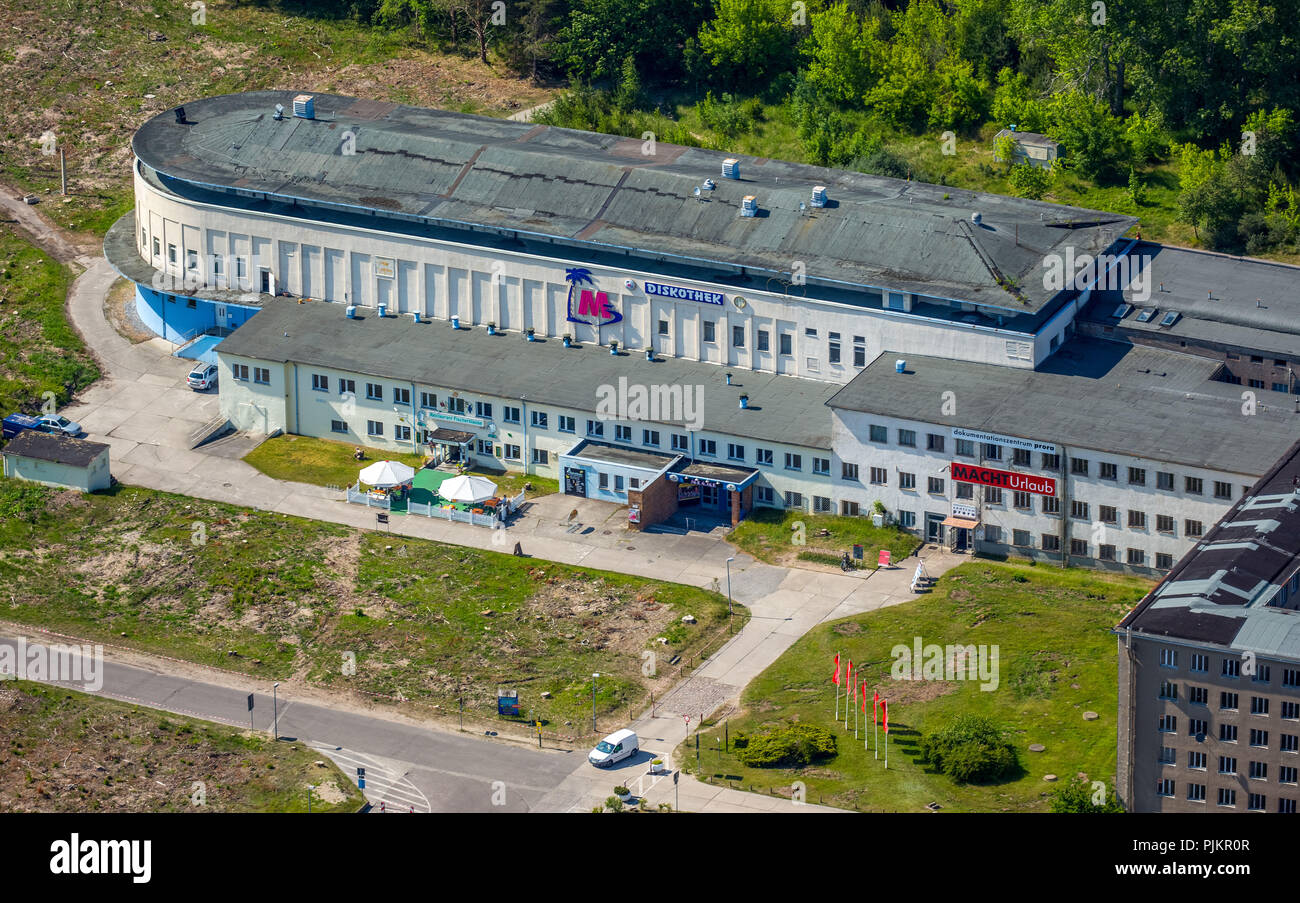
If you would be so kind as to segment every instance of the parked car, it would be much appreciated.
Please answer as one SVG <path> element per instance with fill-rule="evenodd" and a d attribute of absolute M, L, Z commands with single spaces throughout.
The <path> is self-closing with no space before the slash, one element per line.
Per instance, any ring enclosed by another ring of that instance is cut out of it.
<path fill-rule="evenodd" d="M 76 437 L 82 434 L 83 430 L 80 424 L 72 421 L 62 415 L 43 415 L 38 418 L 38 429 L 48 433 L 61 433 L 68 436 Z"/>
<path fill-rule="evenodd" d="M 4 439 L 11 439 L 25 430 L 38 428 L 40 424 L 38 419 L 20 413 L 16 413 L 5 417 L 3 421 L 3 429 L 2 434 Z"/>
<path fill-rule="evenodd" d="M 639 741 L 635 732 L 629 729 L 622 729 L 611 734 L 598 743 L 594 749 L 589 753 L 589 762 L 598 767 L 610 766 L 637 753 Z"/>
<path fill-rule="evenodd" d="M 218 369 L 216 364 L 198 364 L 187 376 L 187 384 L 194 390 L 205 390 L 216 385 Z"/>

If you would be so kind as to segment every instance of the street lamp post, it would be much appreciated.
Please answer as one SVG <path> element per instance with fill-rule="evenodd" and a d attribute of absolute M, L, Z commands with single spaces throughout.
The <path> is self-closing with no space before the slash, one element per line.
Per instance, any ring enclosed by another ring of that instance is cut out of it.
<path fill-rule="evenodd" d="M 601 675 L 598 673 L 593 673 L 592 696 L 593 707 L 592 726 L 593 733 L 597 732 L 596 705 L 596 680 Z"/>
<path fill-rule="evenodd" d="M 278 740 L 278 691 L 279 682 L 273 683 L 273 739 Z"/>
<path fill-rule="evenodd" d="M 729 618 L 731 617 L 732 611 L 732 601 L 731 584 L 730 565 L 735 560 L 734 556 L 726 559 L 727 579 L 727 590 L 729 613 Z"/>

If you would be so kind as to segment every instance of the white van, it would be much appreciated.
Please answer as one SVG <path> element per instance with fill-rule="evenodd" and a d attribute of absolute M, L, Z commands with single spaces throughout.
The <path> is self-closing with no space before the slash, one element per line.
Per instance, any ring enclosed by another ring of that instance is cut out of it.
<path fill-rule="evenodd" d="M 639 741 L 635 732 L 629 729 L 622 729 L 611 734 L 602 740 L 589 754 L 589 762 L 598 767 L 610 766 L 637 753 Z"/>

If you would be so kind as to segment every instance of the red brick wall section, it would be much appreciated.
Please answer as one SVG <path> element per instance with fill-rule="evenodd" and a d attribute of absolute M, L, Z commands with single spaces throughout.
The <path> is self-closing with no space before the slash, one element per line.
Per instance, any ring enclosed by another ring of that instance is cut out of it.
<path fill-rule="evenodd" d="M 629 504 L 639 503 L 641 507 L 641 518 L 639 524 L 628 524 L 631 529 L 640 530 L 647 526 L 662 522 L 677 511 L 677 484 L 669 481 L 664 475 L 638 490 L 628 490 Z"/>

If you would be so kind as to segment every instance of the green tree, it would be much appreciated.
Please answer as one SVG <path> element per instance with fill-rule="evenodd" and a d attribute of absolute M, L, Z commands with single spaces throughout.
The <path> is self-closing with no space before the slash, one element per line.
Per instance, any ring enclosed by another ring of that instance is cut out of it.
<path fill-rule="evenodd" d="M 628 54 L 625 58 L 621 69 L 617 88 L 612 97 L 614 107 L 623 112 L 630 112 L 640 107 L 644 103 L 644 98 L 639 74 L 637 70 L 635 59 L 632 54 Z"/>
<path fill-rule="evenodd" d="M 833 104 L 858 104 L 874 82 L 873 60 L 881 53 L 875 33 L 876 20 L 864 21 L 845 4 L 839 3 L 812 15 L 812 35 L 805 45 L 808 60 L 804 71 L 807 82 L 820 100 Z"/>
<path fill-rule="evenodd" d="M 1009 169 L 1008 180 L 1013 190 L 1017 196 L 1036 200 L 1041 199 L 1048 189 L 1050 182 L 1049 170 L 1028 164 L 1016 164 Z"/>
<path fill-rule="evenodd" d="M 786 0 L 718 0 L 715 18 L 705 23 L 699 33 L 700 46 L 714 70 L 724 83 L 734 88 L 758 88 L 764 86 L 773 75 L 793 69 L 795 61 L 794 25 L 790 5 Z"/>
<path fill-rule="evenodd" d="M 1023 74 L 1004 67 L 997 75 L 997 85 L 993 92 L 991 114 L 994 121 L 999 127 L 1008 127 L 1014 124 L 1019 131 L 1041 132 L 1046 129 L 1050 120 L 1045 106 L 1030 85 L 1029 79 Z"/>
<path fill-rule="evenodd" d="M 1087 178 L 1100 181 L 1115 181 L 1126 168 L 1131 151 L 1125 136 L 1123 122 L 1111 114 L 1105 104 L 1087 95 L 1076 93 L 1065 93 L 1053 97 L 1050 107 L 1052 122 L 1046 133 L 1064 145 L 1064 155 L 1072 168 Z"/>

